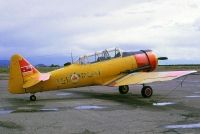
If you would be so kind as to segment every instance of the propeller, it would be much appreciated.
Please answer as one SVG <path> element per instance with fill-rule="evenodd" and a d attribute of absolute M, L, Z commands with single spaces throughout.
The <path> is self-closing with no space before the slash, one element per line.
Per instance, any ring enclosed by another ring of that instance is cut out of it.
<path fill-rule="evenodd" d="M 158 60 L 168 60 L 168 57 L 158 57 Z"/>

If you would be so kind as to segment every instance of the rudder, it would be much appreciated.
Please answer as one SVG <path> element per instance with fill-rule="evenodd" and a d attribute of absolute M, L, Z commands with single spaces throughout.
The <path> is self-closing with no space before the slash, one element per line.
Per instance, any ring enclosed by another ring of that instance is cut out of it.
<path fill-rule="evenodd" d="M 26 93 L 25 89 L 23 88 L 23 84 L 30 79 L 30 75 L 31 76 L 34 74 L 40 74 L 38 70 L 31 65 L 27 60 L 18 54 L 16 54 L 12 56 L 10 62 L 10 69 L 9 80 L 8 89 L 10 93 L 17 94 L 21 94 Z"/>

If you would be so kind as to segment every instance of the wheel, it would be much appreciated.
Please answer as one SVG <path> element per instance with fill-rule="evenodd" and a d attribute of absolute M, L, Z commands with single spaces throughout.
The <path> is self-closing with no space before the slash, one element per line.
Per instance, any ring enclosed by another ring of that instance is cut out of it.
<path fill-rule="evenodd" d="M 30 97 L 30 101 L 36 101 L 36 96 L 35 95 L 31 95 Z"/>
<path fill-rule="evenodd" d="M 119 86 L 119 90 L 120 94 L 127 94 L 129 91 L 129 86 L 127 85 L 123 85 L 125 86 Z"/>
<path fill-rule="evenodd" d="M 141 91 L 142 96 L 145 98 L 150 98 L 152 96 L 153 92 L 152 88 L 149 86 L 144 86 Z"/>

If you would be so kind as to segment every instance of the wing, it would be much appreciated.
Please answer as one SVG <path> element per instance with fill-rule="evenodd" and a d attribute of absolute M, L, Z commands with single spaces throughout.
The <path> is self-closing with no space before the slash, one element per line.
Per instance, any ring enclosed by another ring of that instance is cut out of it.
<path fill-rule="evenodd" d="M 180 77 L 183 76 L 193 73 L 198 72 L 196 71 L 171 71 L 167 72 L 142 72 L 132 73 L 125 76 L 123 76 L 123 77 L 113 81 L 106 85 L 111 86 L 119 86 L 124 85 L 139 84 L 143 84 L 155 82 L 162 81 L 167 81 L 175 79 Z"/>

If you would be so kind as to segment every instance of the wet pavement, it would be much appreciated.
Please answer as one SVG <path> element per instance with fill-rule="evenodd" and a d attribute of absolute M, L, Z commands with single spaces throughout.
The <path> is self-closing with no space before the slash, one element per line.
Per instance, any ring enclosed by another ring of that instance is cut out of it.
<path fill-rule="evenodd" d="M 149 99 L 145 99 L 141 97 L 140 92 L 141 86 L 130 86 L 130 92 L 126 95 L 120 95 L 117 88 L 96 86 L 97 87 L 88 87 L 65 90 L 61 90 L 36 94 L 38 100 L 34 102 L 29 101 L 29 94 L 21 95 L 13 95 L 8 93 L 7 88 L 7 80 L 6 75 L 0 76 L 0 133 L 4 134 L 38 134 L 42 133 L 55 134 L 106 134 L 110 133 L 119 134 L 130 134 L 134 133 L 143 134 L 155 134 L 159 133 L 172 134 L 186 133 L 196 134 L 200 133 L 200 104 L 199 106 L 200 99 L 199 95 L 200 91 L 200 75 L 192 75 L 187 77 L 181 87 L 176 88 L 182 80 L 182 78 L 168 82 L 149 84 L 154 88 L 154 95 Z"/>

